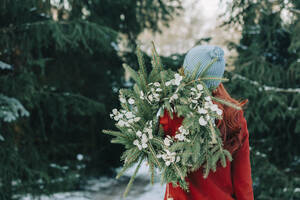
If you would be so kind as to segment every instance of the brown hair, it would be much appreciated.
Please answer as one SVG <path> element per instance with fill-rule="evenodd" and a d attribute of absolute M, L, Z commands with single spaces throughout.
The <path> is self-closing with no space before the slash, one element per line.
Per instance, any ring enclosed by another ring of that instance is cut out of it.
<path fill-rule="evenodd" d="M 220 130 L 224 146 L 224 148 L 228 150 L 231 154 L 235 153 L 239 148 L 242 142 L 242 135 L 240 131 L 241 129 L 241 121 L 240 121 L 242 113 L 241 111 L 236 109 L 217 102 L 214 102 L 223 111 L 223 117 L 221 120 L 217 120 L 216 124 L 219 129 Z M 231 97 L 224 87 L 225 86 L 221 83 L 220 83 L 216 90 L 213 91 L 212 95 L 219 98 L 223 99 L 234 104 L 238 106 L 243 107 L 248 101 L 247 99 L 241 102 Z"/>

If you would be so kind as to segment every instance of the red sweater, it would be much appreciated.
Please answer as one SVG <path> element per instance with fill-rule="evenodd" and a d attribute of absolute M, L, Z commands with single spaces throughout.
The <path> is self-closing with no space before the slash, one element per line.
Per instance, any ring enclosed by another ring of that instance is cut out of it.
<path fill-rule="evenodd" d="M 242 127 L 241 132 L 245 138 L 244 142 L 234 155 L 232 162 L 227 160 L 227 164 L 225 168 L 221 166 L 217 167 L 216 173 L 211 171 L 206 179 L 203 178 L 202 169 L 201 168 L 194 172 L 188 174 L 185 180 L 189 183 L 190 193 L 186 192 L 178 186 L 179 187 L 173 187 L 171 183 L 167 183 L 164 200 L 167 200 L 168 196 L 174 200 L 254 200 L 253 194 L 250 163 L 249 150 L 249 134 L 247 128 L 247 123 L 243 115 L 243 111 L 241 111 L 242 116 L 240 120 L 241 126 Z M 162 124 L 166 135 L 174 136 L 176 132 L 182 123 L 183 117 L 174 116 L 173 121 L 165 110 L 164 116 L 160 118 L 160 124 Z"/>

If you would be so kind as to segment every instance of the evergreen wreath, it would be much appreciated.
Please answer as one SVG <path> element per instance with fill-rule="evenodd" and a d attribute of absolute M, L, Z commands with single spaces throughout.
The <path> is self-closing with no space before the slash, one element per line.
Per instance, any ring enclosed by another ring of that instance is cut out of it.
<path fill-rule="evenodd" d="M 122 176 L 125 171 L 136 163 L 138 164 L 131 178 L 123 195 L 125 198 L 140 167 L 143 160 L 147 160 L 151 174 L 151 182 L 153 185 L 154 179 L 155 168 L 159 169 L 162 175 L 161 180 L 162 184 L 171 182 L 175 185 L 179 184 L 185 191 L 189 191 L 188 185 L 185 179 L 188 173 L 196 170 L 203 166 L 204 171 L 203 175 L 205 179 L 211 170 L 216 171 L 217 162 L 220 161 L 223 167 L 226 167 L 226 159 L 233 160 L 230 152 L 223 148 L 223 145 L 219 130 L 215 124 L 215 119 L 222 119 L 222 110 L 218 108 L 217 104 L 213 104 L 213 100 L 240 110 L 241 108 L 231 103 L 212 96 L 210 90 L 205 86 L 204 80 L 215 79 L 223 81 L 228 80 L 223 78 L 207 77 L 205 73 L 217 58 L 213 59 L 211 63 L 205 67 L 198 79 L 195 79 L 200 66 L 196 68 L 192 74 L 184 75 L 182 67 L 178 73 L 168 69 L 164 69 L 153 42 L 151 74 L 146 73 L 145 65 L 143 57 L 139 47 L 137 49 L 137 55 L 139 66 L 139 70 L 135 71 L 127 65 L 123 64 L 124 69 L 128 72 L 135 82 L 133 89 L 119 89 L 119 96 L 121 110 L 113 109 L 110 117 L 116 121 L 116 126 L 120 131 L 103 130 L 103 133 L 115 136 L 110 142 L 124 145 L 126 150 L 122 154 L 121 159 L 125 164 L 116 178 Z M 165 137 L 163 129 L 159 124 L 159 116 L 163 116 L 165 109 L 170 113 L 170 117 L 173 118 L 173 111 L 179 116 L 185 117 L 174 138 L 169 136 Z"/>

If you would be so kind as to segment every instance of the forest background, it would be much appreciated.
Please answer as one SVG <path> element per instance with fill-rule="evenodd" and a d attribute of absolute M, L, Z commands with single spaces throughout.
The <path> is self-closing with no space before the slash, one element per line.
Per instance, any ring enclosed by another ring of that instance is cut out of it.
<path fill-rule="evenodd" d="M 110 137 L 100 133 L 100 129 L 113 129 L 113 122 L 108 116 L 112 109 L 118 107 L 118 89 L 132 86 L 132 80 L 125 74 L 121 63 L 126 63 L 136 69 L 137 65 L 135 50 L 138 43 L 142 46 L 149 68 L 150 60 L 148 53 L 150 42 L 154 39 L 165 66 L 177 70 L 181 65 L 186 51 L 197 44 L 217 44 L 226 49 L 227 61 L 225 76 L 232 80 L 224 85 L 235 98 L 250 100 L 245 111 L 250 137 L 252 174 L 255 199 L 300 199 L 300 109 L 300 0 L 294 0 L 246 0 L 218 1 L 222 7 L 222 13 L 216 17 L 218 23 L 211 23 L 205 19 L 205 1 L 195 1 L 190 4 L 193 12 L 189 12 L 192 16 L 186 16 L 186 1 L 175 0 L 5 0 L 0 0 L 0 170 L 0 199 L 15 199 L 17 194 L 51 194 L 59 191 L 80 190 L 88 178 L 105 175 L 113 176 L 116 168 L 122 164 L 119 159 L 122 150 L 121 146 L 110 144 Z M 200 23 L 203 30 L 196 29 Z"/>

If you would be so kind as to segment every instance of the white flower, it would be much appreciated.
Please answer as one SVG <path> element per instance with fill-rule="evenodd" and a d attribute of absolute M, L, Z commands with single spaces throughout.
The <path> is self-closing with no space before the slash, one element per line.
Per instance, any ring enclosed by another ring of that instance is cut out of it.
<path fill-rule="evenodd" d="M 146 134 L 142 134 L 142 137 L 141 142 L 144 143 L 148 142 L 148 138 L 147 138 Z"/>
<path fill-rule="evenodd" d="M 196 92 L 198 91 L 194 88 L 191 88 L 192 91 Z"/>
<path fill-rule="evenodd" d="M 134 114 L 131 112 L 127 112 L 125 115 L 127 119 L 130 119 L 134 117 Z"/>
<path fill-rule="evenodd" d="M 165 162 L 168 167 L 171 163 L 170 161 L 169 161 L 167 161 Z"/>
<path fill-rule="evenodd" d="M 153 93 L 153 96 L 156 98 L 160 97 L 159 96 L 159 94 L 155 93 Z"/>
<path fill-rule="evenodd" d="M 175 79 L 180 80 L 182 80 L 182 76 L 180 74 L 176 73 L 174 75 Z"/>
<path fill-rule="evenodd" d="M 170 145 L 172 141 L 172 140 L 167 137 L 164 139 L 164 143 L 166 146 L 170 146 Z"/>
<path fill-rule="evenodd" d="M 195 104 L 199 103 L 198 102 L 197 100 L 192 99 L 191 102 Z"/>
<path fill-rule="evenodd" d="M 176 161 L 177 162 L 181 161 L 180 160 L 180 156 L 177 156 Z"/>
<path fill-rule="evenodd" d="M 207 101 L 211 101 L 211 97 L 210 96 L 206 96 L 205 99 Z"/>
<path fill-rule="evenodd" d="M 219 109 L 217 104 L 214 104 L 210 106 L 210 109 L 213 111 L 217 111 Z"/>
<path fill-rule="evenodd" d="M 173 157 L 172 155 L 171 160 L 172 163 L 175 162 L 176 157 L 174 155 Z"/>
<path fill-rule="evenodd" d="M 193 98 L 195 99 L 199 99 L 201 97 L 202 93 L 197 93 L 197 96 Z"/>
<path fill-rule="evenodd" d="M 176 138 L 180 141 L 184 141 L 185 137 L 183 134 L 176 134 L 175 137 Z"/>
<path fill-rule="evenodd" d="M 140 99 L 144 100 L 144 94 L 142 90 L 140 93 Z"/>
<path fill-rule="evenodd" d="M 115 116 L 114 119 L 116 121 L 120 120 L 119 119 L 119 116 Z"/>
<path fill-rule="evenodd" d="M 162 158 L 162 154 L 158 154 L 157 157 L 158 158 Z"/>
<path fill-rule="evenodd" d="M 140 117 L 137 117 L 133 119 L 135 120 L 133 121 L 138 122 L 141 118 Z"/>
<path fill-rule="evenodd" d="M 148 132 L 149 136 L 149 139 L 153 139 L 152 129 L 151 132 Z"/>
<path fill-rule="evenodd" d="M 135 100 L 132 98 L 131 97 L 128 101 L 128 103 L 132 105 L 133 104 L 135 103 Z"/>
<path fill-rule="evenodd" d="M 159 82 L 155 82 L 154 85 L 154 86 L 159 87 L 160 85 L 160 83 Z"/>
<path fill-rule="evenodd" d="M 182 127 L 184 126 L 181 126 L 177 129 L 184 135 L 188 135 L 189 133 L 190 132 Z"/>
<path fill-rule="evenodd" d="M 199 123 L 201 126 L 205 126 L 207 123 L 207 122 L 202 115 L 199 119 Z"/>
<path fill-rule="evenodd" d="M 148 147 L 149 146 L 145 143 L 142 143 L 142 148 L 144 148 L 144 149 Z"/>
<path fill-rule="evenodd" d="M 138 144 L 139 146 L 139 142 L 136 138 L 136 140 L 134 140 L 133 144 L 137 146 Z"/>
<path fill-rule="evenodd" d="M 206 114 L 208 111 L 206 109 L 198 107 L 198 113 L 201 114 Z"/>
<path fill-rule="evenodd" d="M 161 88 L 157 88 L 156 90 L 157 92 L 161 92 L 163 90 Z"/>
<path fill-rule="evenodd" d="M 204 108 L 210 108 L 211 104 L 212 103 L 206 102 L 204 104 Z"/>
<path fill-rule="evenodd" d="M 206 115 L 206 120 L 210 120 L 210 116 L 208 115 Z"/>
<path fill-rule="evenodd" d="M 139 142 L 138 140 L 134 140 L 133 144 L 137 146 L 139 150 L 142 150 L 142 146 Z"/>
<path fill-rule="evenodd" d="M 117 115 L 118 114 L 118 110 L 117 109 L 113 109 L 112 111 L 114 115 Z"/>
<path fill-rule="evenodd" d="M 219 109 L 216 111 L 218 115 L 222 115 L 223 111 L 220 109 Z"/>
<path fill-rule="evenodd" d="M 174 85 L 180 85 L 181 79 L 182 81 L 182 76 L 180 76 L 177 72 L 175 75 Z"/>
<path fill-rule="evenodd" d="M 178 94 L 173 94 L 171 98 L 176 100 L 177 98 L 178 100 Z"/>
<path fill-rule="evenodd" d="M 149 136 L 149 139 L 152 139 L 153 138 L 152 129 L 151 128 L 147 128 L 146 127 L 145 132 L 147 132 Z"/>
<path fill-rule="evenodd" d="M 120 126 L 120 127 L 124 127 L 125 123 L 126 125 L 125 121 L 121 120 L 116 124 Z"/>
<path fill-rule="evenodd" d="M 120 99 L 121 104 L 122 103 L 126 103 L 126 99 L 122 97 Z"/>
<path fill-rule="evenodd" d="M 199 91 L 203 90 L 203 85 L 202 84 L 198 84 L 197 87 L 197 88 Z"/>
<path fill-rule="evenodd" d="M 130 124 L 134 122 L 134 120 L 133 119 L 129 119 L 128 122 Z"/>
<path fill-rule="evenodd" d="M 142 136 L 142 132 L 141 131 L 137 131 L 136 134 L 139 138 L 140 137 Z"/>
<path fill-rule="evenodd" d="M 153 95 L 149 95 L 148 98 L 152 103 L 153 100 Z"/>
<path fill-rule="evenodd" d="M 171 85 L 172 82 L 170 81 L 168 81 L 164 84 L 167 86 Z"/>

